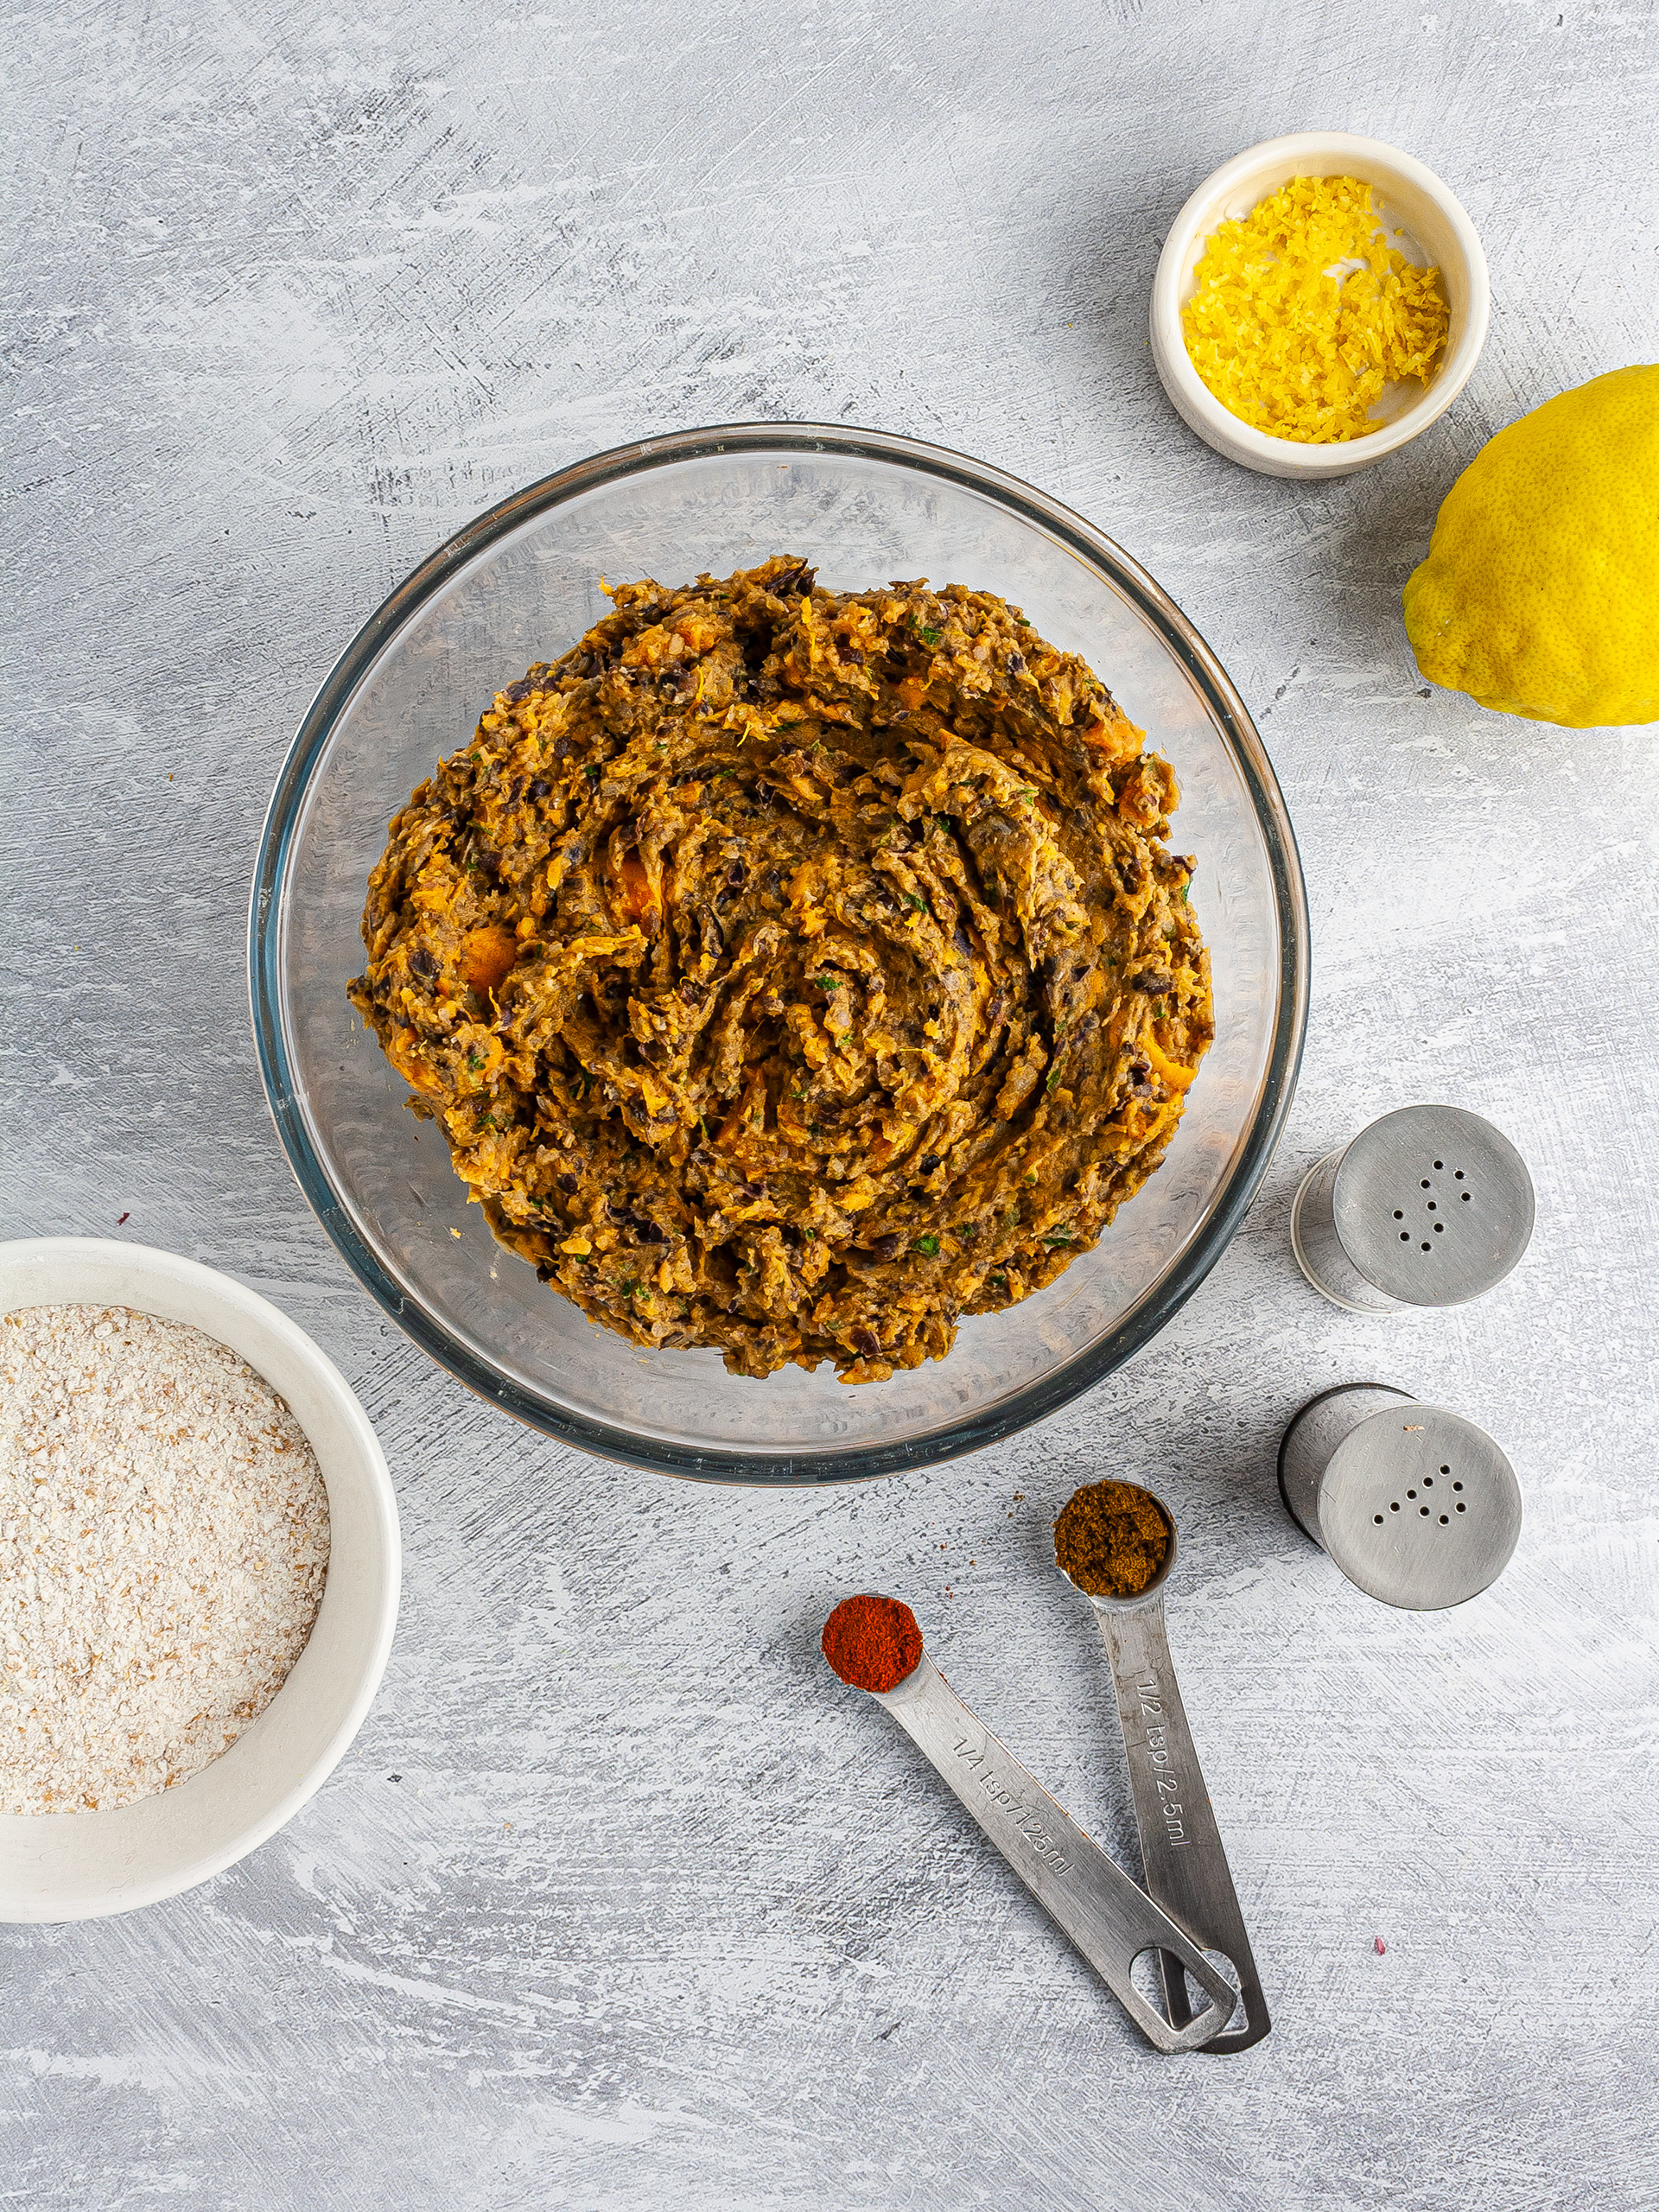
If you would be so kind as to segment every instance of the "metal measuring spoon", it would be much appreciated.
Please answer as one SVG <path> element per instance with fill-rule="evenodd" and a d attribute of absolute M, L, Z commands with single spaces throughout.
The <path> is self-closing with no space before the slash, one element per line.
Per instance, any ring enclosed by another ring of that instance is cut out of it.
<path fill-rule="evenodd" d="M 957 1696 L 925 1651 L 911 1674 L 890 1690 L 868 1692 L 887 1707 L 1043 1907 L 1106 1982 L 1154 2047 L 1166 2053 L 1199 2049 L 1230 2018 L 1236 1993 L 1184 1931 L 1068 1816 Z M 1166 2021 L 1132 1984 L 1132 1961 L 1149 1948 L 1179 1962 L 1173 1981 L 1180 1989 L 1180 2014 Z M 1195 2019 L 1186 1999 L 1180 1967 L 1205 1990 L 1212 2001 Z"/>
<path fill-rule="evenodd" d="M 1081 1591 L 1093 1606 L 1109 1655 L 1130 1776 L 1147 1891 L 1207 1950 L 1223 1954 L 1235 1968 L 1246 2023 L 1206 2038 L 1201 2048 L 1221 2054 L 1244 2050 L 1267 2036 L 1271 2024 L 1222 1842 L 1181 1701 L 1169 1650 L 1160 1594 L 1178 1554 L 1174 1517 L 1155 1494 L 1146 1492 L 1162 1516 L 1169 1537 L 1164 1560 L 1144 1588 L 1132 1596 L 1118 1597 Z M 1179 2026 L 1192 2018 L 1180 1957 L 1164 1951 L 1160 1961 L 1170 2020 Z"/>

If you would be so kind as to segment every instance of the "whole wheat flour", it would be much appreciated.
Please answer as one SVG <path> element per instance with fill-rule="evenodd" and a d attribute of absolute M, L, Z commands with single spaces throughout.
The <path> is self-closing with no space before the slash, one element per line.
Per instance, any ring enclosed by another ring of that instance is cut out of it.
<path fill-rule="evenodd" d="M 270 1701 L 306 1643 L 321 1604 L 330 1543 L 327 1495 L 315 1453 L 282 1399 L 231 1350 L 191 1326 L 120 1308 L 64 1305 L 18 1310 L 0 1320 L 0 1812 L 60 1814 L 121 1806 L 175 1785 L 218 1758 Z"/>

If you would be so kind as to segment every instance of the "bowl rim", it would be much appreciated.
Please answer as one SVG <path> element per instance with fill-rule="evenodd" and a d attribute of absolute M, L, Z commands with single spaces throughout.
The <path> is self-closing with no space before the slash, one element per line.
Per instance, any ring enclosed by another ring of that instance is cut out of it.
<path fill-rule="evenodd" d="M 695 1479 L 772 1485 L 874 1478 L 937 1464 L 987 1446 L 1057 1411 L 1141 1350 L 1197 1289 L 1235 1235 L 1266 1173 L 1288 1115 L 1306 1035 L 1309 991 L 1308 920 L 1305 886 L 1291 821 L 1263 743 L 1233 682 L 1194 626 L 1140 564 L 1072 510 L 1011 474 L 947 448 L 887 432 L 851 426 L 761 420 L 684 429 L 610 448 L 537 480 L 488 508 L 420 562 L 369 618 L 323 681 L 302 721 L 277 779 L 259 841 L 249 906 L 250 1009 L 258 1065 L 274 1125 L 303 1195 L 357 1279 L 392 1319 L 438 1364 L 476 1393 L 533 1427 L 606 1460 Z M 1279 1000 L 1260 1105 L 1203 1228 L 1109 1332 L 1037 1381 L 981 1413 L 957 1417 L 922 1437 L 847 1447 L 748 1452 L 673 1444 L 552 1405 L 487 1367 L 387 1276 L 357 1231 L 308 1139 L 282 1026 L 278 946 L 281 896 L 296 827 L 312 772 L 356 688 L 399 630 L 459 569 L 525 521 L 622 477 L 729 451 L 839 454 L 899 465 L 986 496 L 1058 538 L 1137 606 L 1210 706 L 1244 782 L 1267 851 L 1280 936 Z"/>
<path fill-rule="evenodd" d="M 56 1924 L 112 1916 L 178 1896 L 240 1863 L 288 1823 L 320 1791 L 353 1743 L 385 1675 L 402 1600 L 402 1543 L 395 1491 L 383 1447 L 362 1403 L 336 1365 L 308 1333 L 269 1300 L 224 1272 L 162 1248 L 115 1239 L 57 1235 L 0 1241 L 0 1269 L 47 1269 L 68 1260 L 107 1278 L 111 1287 L 96 1294 L 103 1302 L 155 1313 L 145 1300 L 148 1285 L 172 1284 L 197 1293 L 224 1312 L 233 1313 L 303 1367 L 339 1415 L 369 1503 L 372 1539 L 380 1571 L 368 1653 L 348 1703 L 322 1746 L 296 1780 L 227 1841 L 180 1860 L 164 1873 L 138 1876 L 67 1899 L 48 1914 L 30 1913 L 21 1923 L 0 1897 L 0 1923 Z M 200 1321 L 191 1324 L 230 1348 L 263 1376 L 259 1360 Z M 29 1304 L 91 1304 L 95 1299 L 73 1292 L 25 1301 Z M 5 1815 L 7 1822 L 58 1817 L 84 1821 L 99 1816 L 80 1811 L 66 1816 Z M 0 1289 L 0 1313 L 23 1310 L 22 1305 Z M 289 1687 L 284 1681 L 264 1710 L 274 1710 Z"/>
<path fill-rule="evenodd" d="M 1352 472 L 1396 452 L 1431 426 L 1455 400 L 1472 372 L 1488 335 L 1491 309 L 1490 273 L 1475 226 L 1456 194 L 1425 162 L 1389 143 L 1348 132 L 1308 130 L 1281 135 L 1245 149 L 1212 172 L 1189 196 L 1166 232 L 1150 295 L 1149 316 L 1155 361 L 1170 396 L 1191 426 L 1230 458 L 1287 475 L 1314 480 Z M 1368 170 L 1394 170 L 1433 200 L 1449 225 L 1464 261 L 1470 297 L 1465 325 L 1431 384 L 1395 421 L 1362 439 L 1314 446 L 1274 435 L 1244 422 L 1217 400 L 1194 368 L 1183 336 L 1179 289 L 1186 251 L 1217 200 L 1232 192 L 1253 170 L 1279 161 L 1319 162 L 1337 157 L 1370 182 L 1380 181 Z"/>

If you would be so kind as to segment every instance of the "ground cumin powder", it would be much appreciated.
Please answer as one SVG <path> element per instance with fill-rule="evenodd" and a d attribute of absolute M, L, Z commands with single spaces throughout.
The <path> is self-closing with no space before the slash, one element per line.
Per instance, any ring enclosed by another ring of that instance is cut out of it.
<path fill-rule="evenodd" d="M 1068 1502 L 1054 1527 L 1057 1562 L 1077 1586 L 1093 1594 L 1128 1597 L 1141 1592 L 1162 1566 L 1169 1548 L 1169 1530 L 1156 1501 L 1145 1490 L 1121 1481 L 1104 1481 L 1080 1487 Z"/>

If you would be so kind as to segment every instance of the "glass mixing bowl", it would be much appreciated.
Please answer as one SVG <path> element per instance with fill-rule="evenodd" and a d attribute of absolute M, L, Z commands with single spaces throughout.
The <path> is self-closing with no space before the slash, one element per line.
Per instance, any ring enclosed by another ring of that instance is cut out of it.
<path fill-rule="evenodd" d="M 675 435 L 600 454 L 505 499 L 429 557 L 371 619 L 324 683 L 289 753 L 262 836 L 251 914 L 251 984 L 256 1043 L 275 1122 L 304 1193 L 356 1274 L 402 1328 L 454 1376 L 532 1425 L 610 1459 L 687 1476 L 777 1484 L 875 1476 L 979 1448 L 1055 1410 L 1144 1346 L 1205 1277 L 1239 1225 L 1272 1156 L 1290 1103 L 1307 1013 L 1307 921 L 1294 833 L 1264 748 L 1234 687 L 1200 637 L 1147 573 L 1075 514 L 1013 478 L 951 452 L 876 432 L 759 423 Z M 649 575 L 672 584 L 753 564 L 779 550 L 808 557 L 831 588 L 921 576 L 991 591 L 1017 603 L 1049 641 L 1084 656 L 1179 775 L 1175 847 L 1198 858 L 1191 895 L 1212 953 L 1217 1033 L 1162 1168 L 1057 1282 L 1001 1314 L 966 1319 L 947 1358 L 860 1387 L 791 1367 L 763 1381 L 729 1376 L 714 1351 L 645 1351 L 595 1325 L 494 1241 L 433 1128 L 404 1109 L 406 1092 L 344 994 L 364 964 L 359 918 L 390 819 L 440 758 L 464 742 L 497 688 L 563 651 L 608 609 L 600 583 Z"/>

